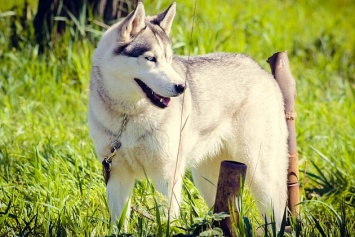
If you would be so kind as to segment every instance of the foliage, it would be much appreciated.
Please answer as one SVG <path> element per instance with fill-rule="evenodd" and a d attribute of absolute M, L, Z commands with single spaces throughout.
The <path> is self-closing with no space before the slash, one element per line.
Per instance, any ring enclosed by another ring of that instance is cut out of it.
<path fill-rule="evenodd" d="M 47 51 L 40 55 L 34 40 L 32 24 L 35 8 L 32 0 L 28 6 L 19 1 L 12 1 L 19 4 L 17 8 L 7 4 L 0 6 L 0 227 L 0 236 L 103 236 L 124 235 L 123 224 L 114 226 L 110 223 L 100 165 L 88 136 L 88 128 L 86 118 L 90 63 L 91 56 L 103 29 L 89 16 L 89 24 L 83 18 L 66 20 L 69 29 L 63 35 L 55 37 Z M 194 1 L 178 1 L 177 15 L 172 33 L 174 51 L 179 54 L 200 54 L 216 51 L 243 52 L 253 56 L 263 67 L 268 68 L 265 59 L 277 51 L 288 49 L 293 74 L 297 82 L 297 130 L 301 175 L 301 210 L 300 221 L 292 220 L 293 236 L 353 236 L 355 232 L 354 218 L 355 214 L 355 102 L 355 29 L 355 4 L 350 0 L 334 1 L 230 1 L 196 1 L 196 16 L 194 17 Z M 166 200 L 157 193 L 148 181 L 137 182 L 132 200 L 133 206 L 128 231 L 136 236 L 209 235 L 214 231 L 220 231 L 211 223 L 219 217 L 209 211 L 193 185 L 188 172 L 184 180 L 184 198 L 180 220 L 169 220 L 164 212 Z M 265 236 L 276 236 L 271 223 L 265 227 L 246 188 L 242 199 L 243 207 L 237 228 L 241 236 L 255 236 L 259 229 Z M 148 13 L 157 13 L 169 5 L 168 1 L 146 1 L 145 5 Z"/>

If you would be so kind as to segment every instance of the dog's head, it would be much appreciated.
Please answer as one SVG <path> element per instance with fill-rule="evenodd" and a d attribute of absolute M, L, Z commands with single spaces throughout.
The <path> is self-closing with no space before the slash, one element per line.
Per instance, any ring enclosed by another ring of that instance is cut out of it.
<path fill-rule="evenodd" d="M 155 16 L 146 16 L 143 4 L 139 2 L 135 10 L 128 15 L 125 19 L 112 26 L 103 36 L 93 56 L 93 66 L 99 67 L 105 84 L 110 91 L 110 95 L 117 94 L 132 102 L 137 102 L 143 99 L 149 101 L 157 107 L 164 108 L 168 106 L 170 102 L 170 97 L 174 97 L 183 93 L 185 88 L 185 83 L 172 67 L 172 60 L 173 54 L 170 42 L 169 36 L 176 9 L 175 3 L 172 3 L 169 8 L 160 14 Z"/>

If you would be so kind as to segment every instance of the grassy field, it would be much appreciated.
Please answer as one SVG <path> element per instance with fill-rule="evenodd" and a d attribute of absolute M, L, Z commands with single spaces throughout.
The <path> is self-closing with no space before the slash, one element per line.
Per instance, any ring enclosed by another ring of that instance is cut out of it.
<path fill-rule="evenodd" d="M 18 0 L 18 8 L 14 11 L 9 3 L 0 6 L 0 236 L 109 236 L 122 232 L 122 227 L 110 225 L 100 163 L 96 159 L 92 144 L 88 136 L 87 111 L 88 84 L 92 53 L 103 29 L 93 23 L 73 22 L 68 21 L 68 29 L 64 35 L 55 39 L 51 47 L 43 55 L 38 52 L 39 47 L 34 42 L 32 22 L 35 14 L 35 1 L 23 12 L 23 2 Z M 276 51 L 288 50 L 292 71 L 297 83 L 297 131 L 300 160 L 301 192 L 301 218 L 303 225 L 293 230 L 293 236 L 355 236 L 355 19 L 355 4 L 352 0 L 330 1 L 303 0 L 297 1 L 231 1 L 197 1 L 194 9 L 195 1 L 183 0 L 177 2 L 177 12 L 172 33 L 174 51 L 178 54 L 201 54 L 216 51 L 239 52 L 247 53 L 268 70 L 266 59 Z M 181 219 L 169 223 L 157 206 L 164 202 L 148 181 L 137 182 L 134 192 L 132 212 L 128 232 L 138 236 L 191 236 L 197 233 L 206 236 L 212 231 L 211 222 L 217 216 L 212 216 L 191 181 L 188 172 L 185 180 Z M 240 236 L 253 236 L 262 223 L 255 207 L 255 201 L 249 196 L 247 187 L 243 199 L 243 218 L 238 228 Z M 168 6 L 170 2 L 145 0 L 146 11 L 150 14 L 160 12 Z M 14 39 L 19 43 L 14 47 Z M 194 10 L 196 10 L 193 29 Z M 270 231 L 270 236 L 277 236 Z"/>

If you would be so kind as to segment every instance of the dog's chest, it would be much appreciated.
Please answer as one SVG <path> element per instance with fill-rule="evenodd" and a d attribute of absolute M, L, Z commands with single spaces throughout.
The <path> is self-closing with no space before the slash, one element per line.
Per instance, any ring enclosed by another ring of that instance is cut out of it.
<path fill-rule="evenodd" d="M 153 164 L 163 159 L 164 150 L 166 150 L 165 145 L 162 141 L 161 136 L 161 132 L 154 129 L 148 126 L 148 127 L 141 126 L 136 124 L 133 124 L 129 126 L 128 125 L 126 130 L 122 134 L 120 141 L 121 143 L 121 147 L 118 153 L 117 165 L 128 164 L 132 170 L 139 170 L 143 167 L 148 168 Z"/>
<path fill-rule="evenodd" d="M 176 159 L 177 151 L 179 144 L 179 124 L 173 119 L 168 119 L 167 115 L 163 119 L 146 115 L 144 116 L 127 118 L 129 119 L 119 138 L 121 145 L 117 154 L 112 161 L 113 168 L 119 170 L 118 172 L 129 170 L 139 176 L 143 170 L 152 172 L 152 171 L 166 166 Z M 106 154 L 108 149 L 109 149 L 107 145 L 116 138 L 111 137 L 105 141 L 107 141 L 101 149 L 105 149 L 105 151 L 101 153 Z"/>

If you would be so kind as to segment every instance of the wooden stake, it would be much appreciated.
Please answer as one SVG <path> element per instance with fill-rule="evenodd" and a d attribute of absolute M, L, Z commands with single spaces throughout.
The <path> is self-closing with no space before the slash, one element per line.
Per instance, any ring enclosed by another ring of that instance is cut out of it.
<path fill-rule="evenodd" d="M 235 205 L 236 201 L 236 197 L 240 196 L 240 190 L 244 185 L 245 178 L 247 167 L 245 164 L 233 161 L 222 161 L 219 176 L 216 196 L 214 208 L 214 213 L 223 212 L 236 216 L 235 223 L 238 223 L 238 214 L 237 209 Z M 215 225 L 220 227 L 223 231 L 225 236 L 235 236 L 232 225 L 233 224 L 230 217 L 229 217 L 216 224 Z M 234 210 L 236 213 L 230 213 L 230 210 Z"/>
<path fill-rule="evenodd" d="M 295 108 L 296 88 L 295 81 L 291 73 L 289 62 L 287 54 L 287 51 L 276 53 L 270 57 L 267 61 L 271 68 L 273 74 L 282 92 L 285 104 L 285 113 L 288 130 L 289 134 L 288 139 L 289 165 L 287 187 L 288 185 L 288 206 L 291 212 L 292 216 L 297 218 L 299 214 L 299 206 L 297 205 L 299 202 L 299 183 L 298 162 L 297 143 L 296 139 L 295 116 L 296 118 Z"/>

